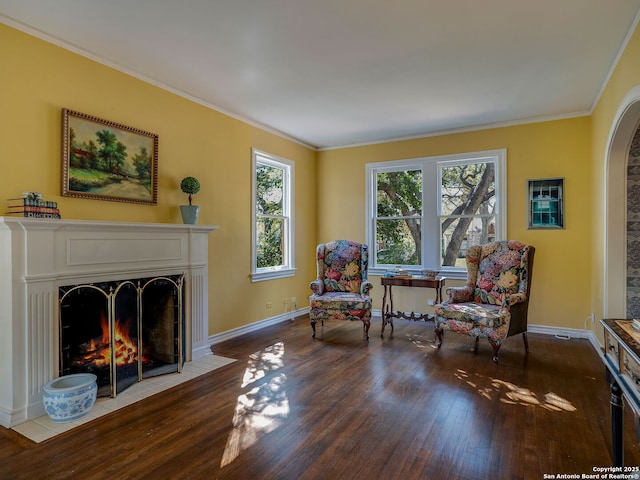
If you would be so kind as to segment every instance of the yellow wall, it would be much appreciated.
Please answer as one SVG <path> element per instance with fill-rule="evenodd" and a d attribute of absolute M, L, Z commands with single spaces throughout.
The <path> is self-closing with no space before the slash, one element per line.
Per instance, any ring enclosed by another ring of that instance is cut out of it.
<path fill-rule="evenodd" d="M 308 283 L 315 275 L 314 255 L 316 231 L 315 213 L 316 203 L 316 152 L 66 50 L 0 24 L 0 60 L 3 72 L 0 76 L 0 157 L 3 169 L 0 178 L 0 199 L 16 197 L 26 190 L 42 192 L 46 199 L 58 202 L 63 218 L 115 221 L 181 223 L 178 205 L 186 203 L 186 196 L 179 191 L 178 184 L 181 178 L 190 174 L 199 178 L 202 188 L 193 201 L 201 206 L 200 224 L 216 224 L 222 227 L 210 235 L 209 318 L 209 334 L 214 334 L 284 313 L 283 298 L 297 297 L 299 305 L 308 294 Z M 159 138 L 158 205 L 153 206 L 60 197 L 61 159 L 61 108 L 66 108 L 158 134 Z M 250 282 L 251 236 L 251 150 L 252 146 L 295 161 L 296 185 L 296 258 L 298 271 L 293 279 L 254 283 Z M 272 308 L 266 309 L 267 302 L 272 302 Z"/>
<path fill-rule="evenodd" d="M 587 207 L 591 185 L 590 160 L 590 125 L 588 117 L 485 130 L 374 145 L 324 151 L 319 154 L 318 192 L 320 196 L 318 226 L 319 241 L 345 237 L 363 241 L 365 237 L 365 163 L 506 148 L 507 154 L 508 237 L 534 245 L 536 249 L 529 322 L 533 324 L 569 328 L 585 329 L 585 320 L 591 312 L 589 302 L 577 300 L 589 297 L 591 272 L 589 262 L 590 250 L 591 216 Z M 565 177 L 565 210 L 566 228 L 562 230 L 528 230 L 526 226 L 526 179 Z M 407 311 L 425 311 L 425 295 L 431 298 L 434 293 L 418 289 L 394 293 L 395 307 Z M 374 308 L 381 308 L 382 290 L 378 279 L 373 277 Z"/>
<path fill-rule="evenodd" d="M 601 319 L 604 315 L 604 297 L 605 253 L 604 234 L 606 223 L 606 213 L 604 209 L 606 192 L 605 187 L 606 148 L 610 133 L 618 110 L 624 97 L 631 89 L 640 85 L 640 64 L 638 60 L 640 56 L 640 28 L 637 27 L 625 49 L 591 116 L 592 144 L 591 170 L 595 173 L 592 180 L 592 195 L 591 208 L 594 220 L 592 228 L 593 248 L 592 260 L 593 270 L 591 296 L 596 317 Z M 599 338 L 602 338 L 602 328 L 596 324 L 595 329 Z M 625 233 L 622 228 L 619 235 L 624 237 Z"/>
<path fill-rule="evenodd" d="M 222 226 L 210 236 L 210 334 L 218 333 L 281 314 L 285 309 L 282 299 L 296 296 L 299 309 L 307 305 L 308 283 L 315 275 L 314 251 L 316 243 L 335 238 L 365 239 L 364 195 L 365 163 L 473 151 L 506 148 L 508 160 L 508 236 L 537 246 L 530 317 L 531 324 L 583 329 L 591 311 L 602 314 L 603 230 L 604 226 L 603 195 L 604 152 L 613 117 L 624 95 L 640 82 L 640 34 L 636 31 L 594 111 L 592 116 L 365 146 L 317 152 L 11 28 L 0 24 L 0 59 L 4 73 L 0 77 L 0 158 L 4 165 L 0 181 L 0 198 L 16 197 L 26 190 L 41 191 L 47 199 L 58 201 L 64 218 L 146 222 L 180 222 L 177 206 L 186 201 L 177 184 L 184 175 L 196 175 L 203 185 L 194 202 L 202 206 L 200 223 Z M 60 197 L 61 108 L 67 108 L 159 134 L 159 191 L 157 207 Z M 251 185 L 250 150 L 254 147 L 295 161 L 296 260 L 298 271 L 294 278 L 254 283 L 250 282 Z M 565 177 L 566 194 L 566 229 L 556 231 L 526 230 L 525 186 L 528 178 Z M 406 303 L 406 309 L 423 310 L 425 293 L 412 291 L 398 295 L 396 301 Z M 374 308 L 380 309 L 382 289 L 374 277 Z"/>

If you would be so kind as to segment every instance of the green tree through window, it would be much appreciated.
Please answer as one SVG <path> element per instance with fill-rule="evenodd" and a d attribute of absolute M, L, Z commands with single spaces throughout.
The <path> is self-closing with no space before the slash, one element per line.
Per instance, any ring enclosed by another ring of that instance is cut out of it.
<path fill-rule="evenodd" d="M 256 202 L 257 222 L 257 264 L 258 268 L 282 266 L 284 262 L 283 228 L 285 220 L 283 207 L 284 169 L 259 163 L 256 168 L 257 188 Z"/>
<path fill-rule="evenodd" d="M 404 170 L 406 171 L 382 172 L 377 175 L 377 194 L 376 247 L 377 262 L 384 264 L 421 265 L 421 230 L 422 204 L 422 170 Z"/>
<path fill-rule="evenodd" d="M 495 207 L 495 189 L 494 174 L 495 168 L 493 163 L 472 163 L 441 168 L 441 195 L 440 216 L 442 224 L 441 229 L 444 253 L 442 260 L 442 266 L 456 266 L 459 259 L 466 257 L 466 249 L 462 249 L 463 245 L 483 244 L 494 240 L 495 226 L 495 218 L 493 214 Z"/>
<path fill-rule="evenodd" d="M 500 208 L 500 198 L 504 189 L 506 151 L 500 150 L 480 154 L 456 155 L 368 164 L 368 207 L 371 217 L 367 232 L 368 243 L 375 246 L 374 268 L 387 269 L 394 266 L 404 266 L 415 270 L 435 268 L 444 269 L 460 269 L 465 267 L 465 259 L 467 246 L 486 243 L 503 237 L 506 230 L 506 216 Z"/>
<path fill-rule="evenodd" d="M 254 149 L 252 156 L 253 160 L 253 211 L 254 215 L 253 230 L 253 244 L 252 277 L 253 281 L 294 275 L 293 256 L 292 222 L 293 214 L 292 210 L 293 200 L 293 162 Z"/>

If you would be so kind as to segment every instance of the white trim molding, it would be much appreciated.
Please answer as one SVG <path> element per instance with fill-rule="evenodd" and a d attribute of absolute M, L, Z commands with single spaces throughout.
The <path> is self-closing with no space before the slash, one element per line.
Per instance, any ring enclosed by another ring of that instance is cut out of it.
<path fill-rule="evenodd" d="M 223 332 L 210 336 L 208 342 L 211 346 L 212 351 L 215 349 L 215 344 L 238 337 L 242 335 L 254 332 L 266 327 L 272 326 L 287 321 L 292 321 L 299 316 L 304 315 L 309 313 L 309 307 L 299 309 L 295 310 L 264 319 Z M 309 325 L 309 338 L 311 338 L 311 328 Z"/>
<path fill-rule="evenodd" d="M 640 86 L 636 86 L 629 91 L 621 102 L 613 120 L 606 147 L 603 177 L 604 200 L 603 259 L 603 318 L 626 318 L 626 258 L 627 254 L 626 243 L 626 172 L 631 142 L 640 122 Z"/>

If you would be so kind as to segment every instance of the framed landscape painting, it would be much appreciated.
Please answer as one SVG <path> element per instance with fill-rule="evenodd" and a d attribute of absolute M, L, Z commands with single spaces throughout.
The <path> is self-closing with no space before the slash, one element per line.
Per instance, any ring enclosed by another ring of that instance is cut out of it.
<path fill-rule="evenodd" d="M 155 134 L 63 108 L 62 113 L 63 132 L 62 145 L 62 196 L 157 205 L 157 170 L 158 138 Z"/>

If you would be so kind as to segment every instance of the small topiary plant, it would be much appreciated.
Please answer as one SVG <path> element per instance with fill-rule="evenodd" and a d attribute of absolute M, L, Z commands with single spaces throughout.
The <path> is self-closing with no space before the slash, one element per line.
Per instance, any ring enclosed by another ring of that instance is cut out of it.
<path fill-rule="evenodd" d="M 189 205 L 192 205 L 192 196 L 199 192 L 200 188 L 200 183 L 197 178 L 189 176 L 182 179 L 180 186 L 181 191 L 188 195 Z"/>

